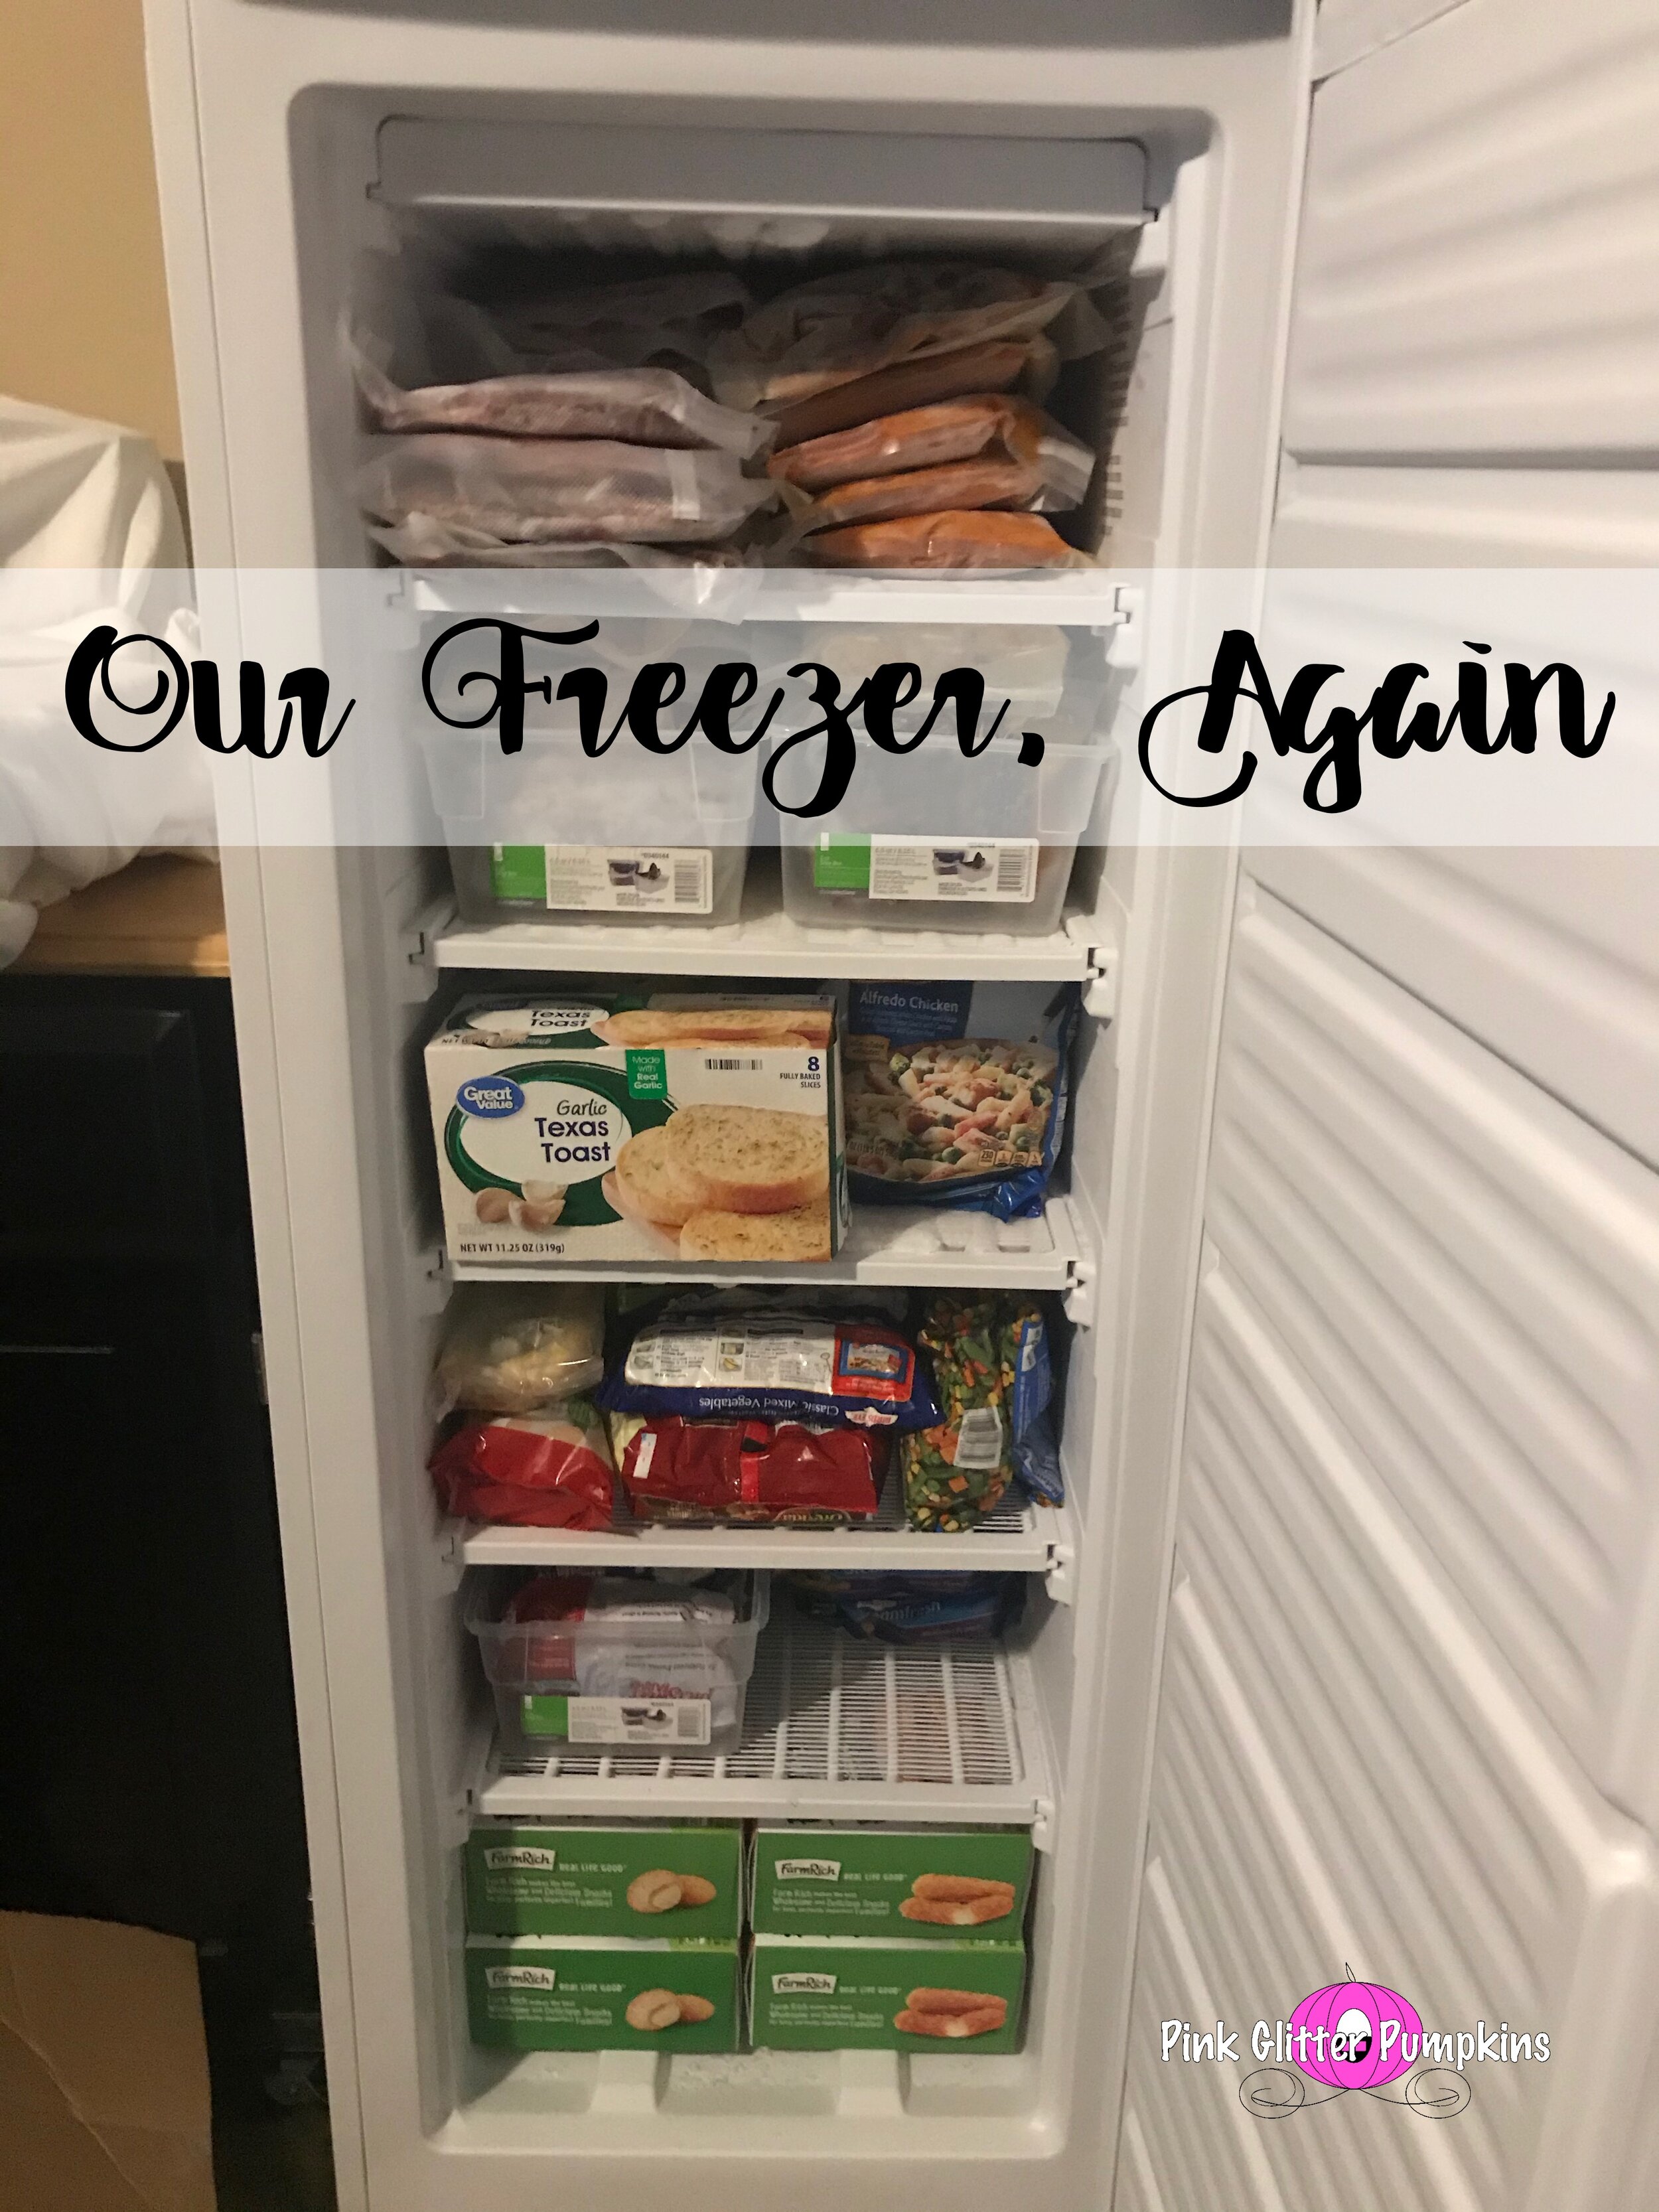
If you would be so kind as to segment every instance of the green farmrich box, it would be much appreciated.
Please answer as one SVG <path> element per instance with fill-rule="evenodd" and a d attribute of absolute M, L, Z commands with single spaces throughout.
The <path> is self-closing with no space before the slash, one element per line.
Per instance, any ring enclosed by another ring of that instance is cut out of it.
<path fill-rule="evenodd" d="M 808 2050 L 876 2048 L 933 2054 L 956 2052 L 1007 2053 L 1018 2048 L 1025 1954 L 1018 1943 L 936 1943 L 847 1938 L 817 1940 L 757 1935 L 750 1954 L 750 2014 L 751 2039 L 756 2049 Z"/>
<path fill-rule="evenodd" d="M 893 1937 L 910 1943 L 1018 1942 L 1022 1936 L 1033 1863 L 1030 1831 L 1019 1828 L 913 1829 L 872 1825 L 835 1828 L 762 1825 L 756 1829 L 750 1868 L 750 1917 L 756 1934 L 795 1936 Z"/>
<path fill-rule="evenodd" d="M 478 2044 L 523 2050 L 649 2049 L 670 2053 L 726 2053 L 738 2048 L 738 1952 L 736 1944 L 654 1940 L 632 1943 L 600 1937 L 473 1936 L 466 1944 L 465 1969 L 471 2034 Z"/>
<path fill-rule="evenodd" d="M 610 1826 L 597 1822 L 526 1823 L 501 1821 L 476 1824 L 465 1846 L 466 1924 L 471 1934 L 580 1936 L 647 1939 L 736 1941 L 741 1923 L 741 1830 L 736 1822 Z"/>

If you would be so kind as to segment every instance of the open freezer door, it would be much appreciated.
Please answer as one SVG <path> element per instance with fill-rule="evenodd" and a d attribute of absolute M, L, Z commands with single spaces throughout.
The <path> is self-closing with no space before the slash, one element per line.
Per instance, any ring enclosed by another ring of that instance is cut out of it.
<path fill-rule="evenodd" d="M 1247 851 L 1224 999 L 1140 1919 L 1115 2212 L 1637 2212 L 1659 2192 L 1659 856 L 1644 852 Z M 1329 1 L 1322 12 L 1273 551 L 1280 567 L 1645 565 L 1659 553 L 1659 186 L 1650 124 L 1659 88 L 1659 21 L 1648 0 L 1564 10 L 1545 0 Z M 1351 2014 L 1403 2022 L 1386 2064 L 1333 2069 L 1316 2038 Z M 1312 2012 L 1305 2071 L 1279 2025 L 1333 1984 Z M 1399 2069 L 1412 2019 L 1451 2044 Z"/>

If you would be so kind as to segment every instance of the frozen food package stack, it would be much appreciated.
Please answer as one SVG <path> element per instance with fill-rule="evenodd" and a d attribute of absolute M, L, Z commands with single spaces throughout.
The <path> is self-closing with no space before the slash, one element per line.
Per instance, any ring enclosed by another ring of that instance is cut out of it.
<path fill-rule="evenodd" d="M 435 1396 L 447 1429 L 429 1462 L 441 1504 L 453 1517 L 478 1522 L 599 1530 L 611 1526 L 615 1471 L 605 1423 L 586 1394 L 603 1377 L 603 1303 L 598 1285 L 458 1285 L 446 1318 L 434 1370 Z"/>
<path fill-rule="evenodd" d="M 750 517 L 775 501 L 775 486 L 744 466 L 771 441 L 773 427 L 758 415 L 720 404 L 697 386 L 709 321 L 722 308 L 739 308 L 748 296 L 733 278 L 680 276 L 547 295 L 494 320 L 465 301 L 433 302 L 422 360 L 462 365 L 451 378 L 434 371 L 407 389 L 394 380 L 362 335 L 346 340 L 353 373 L 379 440 L 356 485 L 372 534 L 406 565 L 537 566 L 738 561 L 735 540 Z"/>
<path fill-rule="evenodd" d="M 710 347 L 716 391 L 732 404 L 757 407 L 776 421 L 776 446 L 767 465 L 793 514 L 779 553 L 828 565 L 866 568 L 1068 567 L 1081 559 L 1045 518 L 1083 503 L 1097 457 L 1014 387 L 1044 384 L 1058 354 L 1054 331 L 1064 318 L 1067 356 L 1099 349 L 1108 332 L 1076 285 L 973 264 L 887 263 L 812 280 L 781 295 Z"/>

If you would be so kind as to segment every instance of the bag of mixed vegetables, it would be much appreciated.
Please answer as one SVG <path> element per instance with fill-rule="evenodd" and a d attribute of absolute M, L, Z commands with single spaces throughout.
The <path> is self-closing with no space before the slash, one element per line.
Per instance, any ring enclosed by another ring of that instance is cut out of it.
<path fill-rule="evenodd" d="M 988 1212 L 1004 1220 L 1040 1215 L 1063 1135 L 1078 997 L 1071 985 L 1024 1016 L 1024 1036 L 1011 1034 L 1019 1009 L 1003 1005 L 1011 988 L 859 984 L 854 987 L 843 1053 L 848 1186 L 855 1202 L 933 1206 Z M 1001 1012 L 1000 1035 L 990 1033 L 980 1018 Z"/>
<path fill-rule="evenodd" d="M 944 1411 L 939 1425 L 905 1435 L 899 1442 L 907 1518 L 914 1528 L 953 1534 L 972 1528 L 999 1508 L 1016 1480 L 1030 1495 L 1058 1504 L 1063 1495 L 1048 1414 L 1053 1384 L 1043 1316 L 1033 1301 L 1003 1292 L 971 1299 L 945 1293 L 929 1302 L 916 1340 L 931 1367 L 935 1390 Z"/>

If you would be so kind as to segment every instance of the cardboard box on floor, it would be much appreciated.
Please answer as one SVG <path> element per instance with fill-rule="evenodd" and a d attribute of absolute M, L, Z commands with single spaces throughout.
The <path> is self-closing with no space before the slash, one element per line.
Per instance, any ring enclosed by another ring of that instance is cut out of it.
<path fill-rule="evenodd" d="M 208 2069 L 194 1948 L 185 1941 L 114 1923 L 0 1912 L 0 2212 L 215 2212 Z"/>

